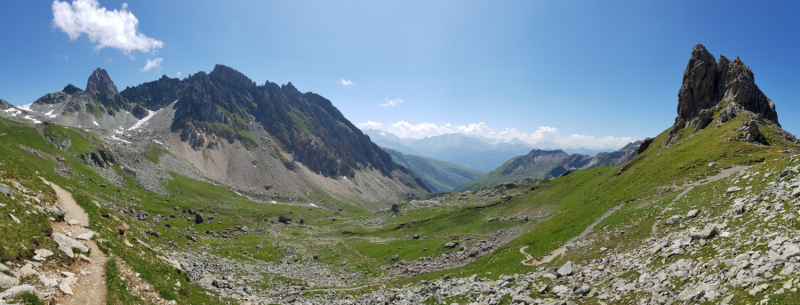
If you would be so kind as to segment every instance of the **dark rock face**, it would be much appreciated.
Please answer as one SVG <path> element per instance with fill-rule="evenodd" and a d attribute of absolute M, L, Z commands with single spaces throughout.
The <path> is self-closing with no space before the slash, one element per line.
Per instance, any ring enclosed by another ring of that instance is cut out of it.
<path fill-rule="evenodd" d="M 172 130 L 180 134 L 182 140 L 188 142 L 196 149 L 212 148 L 220 140 L 231 142 L 239 139 L 246 147 L 255 145 L 249 137 L 251 122 L 260 123 L 266 131 L 276 138 L 284 151 L 293 151 L 298 161 L 313 171 L 326 177 L 343 176 L 352 176 L 360 166 L 370 166 L 390 177 L 392 170 L 409 171 L 393 162 L 390 155 L 379 148 L 335 108 L 329 100 L 312 92 L 302 93 L 290 83 L 282 86 L 269 82 L 259 86 L 240 72 L 222 65 L 216 65 L 211 73 L 200 72 L 182 80 L 163 77 L 157 81 L 125 89 L 120 95 L 132 103 L 143 105 L 145 109 L 156 110 L 177 100 Z"/>
<path fill-rule="evenodd" d="M 178 100 L 186 86 L 177 78 L 170 78 L 166 76 L 162 76 L 161 78 L 155 81 L 146 83 L 133 87 L 128 87 L 120 93 L 127 100 L 142 106 L 143 109 L 136 111 L 146 112 L 141 110 L 147 109 L 156 111 Z M 135 106 L 132 110 L 136 110 Z M 137 114 L 132 111 L 135 116 Z"/>
<path fill-rule="evenodd" d="M 693 49 L 691 57 L 683 76 L 683 81 L 678 94 L 679 99 L 676 119 L 665 145 L 670 146 L 676 143 L 680 137 L 679 131 L 688 126 L 695 126 L 695 133 L 701 130 L 709 124 L 713 115 L 713 107 L 719 105 L 721 101 L 726 101 L 722 110 L 719 123 L 721 124 L 735 117 L 737 113 L 743 110 L 749 111 L 760 115 L 779 126 L 778 118 L 774 103 L 756 86 L 752 71 L 738 57 L 732 62 L 725 57 L 720 55 L 719 64 L 703 45 L 697 44 Z"/>
<path fill-rule="evenodd" d="M 4 110 L 12 108 L 13 106 L 4 100 L 2 99 L 0 99 L 0 110 Z"/>
<path fill-rule="evenodd" d="M 104 94 L 115 95 L 119 94 L 117 88 L 105 70 L 98 67 L 92 74 L 89 78 L 87 84 L 85 91 L 97 95 Z"/>

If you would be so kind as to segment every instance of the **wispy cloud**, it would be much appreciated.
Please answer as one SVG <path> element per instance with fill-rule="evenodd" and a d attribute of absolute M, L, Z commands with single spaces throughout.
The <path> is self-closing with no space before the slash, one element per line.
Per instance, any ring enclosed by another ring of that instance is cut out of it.
<path fill-rule="evenodd" d="M 474 123 L 466 125 L 453 125 L 448 123 L 441 125 L 426 122 L 417 124 L 401 121 L 387 125 L 386 130 L 383 123 L 368 121 L 369 122 L 356 125 L 363 130 L 370 129 L 385 130 L 399 137 L 416 139 L 447 134 L 459 134 L 480 136 L 501 141 L 519 140 L 533 145 L 544 142 L 550 142 L 564 148 L 578 148 L 582 147 L 593 149 L 617 149 L 633 141 L 631 137 L 616 137 L 612 136 L 600 137 L 578 134 L 574 134 L 567 137 L 561 137 L 556 127 L 542 126 L 533 132 L 522 132 L 514 128 L 508 128 L 499 132 L 488 127 L 484 122 Z"/>
<path fill-rule="evenodd" d="M 180 78 L 181 74 L 181 71 L 178 71 L 175 77 L 178 78 Z"/>
<path fill-rule="evenodd" d="M 343 78 L 336 82 L 339 85 L 346 87 L 350 86 L 354 86 L 357 87 L 358 85 L 352 81 L 351 80 L 347 80 Z"/>
<path fill-rule="evenodd" d="M 400 104 L 404 102 L 403 99 L 399 98 L 392 99 L 386 98 L 384 103 L 382 103 L 379 105 L 386 107 L 393 107 Z"/>
<path fill-rule="evenodd" d="M 61 59 L 65 60 L 65 61 L 69 59 L 69 56 L 60 54 L 58 54 L 57 57 L 59 59 Z"/>
<path fill-rule="evenodd" d="M 70 3 L 56 0 L 52 3 L 53 25 L 67 34 L 73 41 L 85 33 L 98 50 L 108 47 L 115 48 L 128 55 L 133 51 L 150 52 L 163 47 L 163 42 L 146 36 L 138 31 L 138 20 L 131 12 L 127 11 L 127 3 L 123 3 L 120 10 L 109 10 L 100 6 L 98 0 L 74 0 Z"/>
<path fill-rule="evenodd" d="M 161 64 L 163 60 L 162 58 L 157 58 L 153 60 L 147 59 L 146 61 L 146 65 L 142 68 L 139 70 L 142 72 L 146 72 L 155 69 L 156 72 L 159 72 L 161 69 Z"/>

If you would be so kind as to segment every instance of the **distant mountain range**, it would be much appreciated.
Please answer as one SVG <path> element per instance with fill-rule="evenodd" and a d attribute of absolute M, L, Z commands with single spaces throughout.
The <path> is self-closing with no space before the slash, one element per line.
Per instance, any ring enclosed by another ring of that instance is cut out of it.
<path fill-rule="evenodd" d="M 404 154 L 395 150 L 384 148 L 384 150 L 390 154 L 395 162 L 409 169 L 415 176 L 419 177 L 430 190 L 434 192 L 441 192 L 448 191 L 467 182 L 474 180 L 486 174 L 484 171 L 463 166 L 431 158 Z"/>
<path fill-rule="evenodd" d="M 533 149 L 559 149 L 552 143 L 540 143 L 533 145 L 519 141 L 504 142 L 476 135 L 448 134 L 418 139 L 401 138 L 387 131 L 368 129 L 363 131 L 374 143 L 383 148 L 389 148 L 407 154 L 428 157 L 485 171 L 492 171 L 514 157 L 527 154 Z M 569 154 L 579 153 L 590 156 L 603 152 L 609 152 L 609 150 L 594 150 L 583 148 L 575 149 L 560 149 Z"/>
<path fill-rule="evenodd" d="M 602 166 L 621 166 L 636 156 L 643 141 L 636 141 L 629 144 L 617 151 L 599 153 L 594 156 L 590 156 L 579 154 L 568 154 L 562 150 L 543 150 L 535 149 L 525 155 L 512 158 L 496 169 L 481 177 L 457 187 L 452 191 L 461 191 L 472 190 L 527 178 L 547 178 L 558 177 L 566 172 Z"/>

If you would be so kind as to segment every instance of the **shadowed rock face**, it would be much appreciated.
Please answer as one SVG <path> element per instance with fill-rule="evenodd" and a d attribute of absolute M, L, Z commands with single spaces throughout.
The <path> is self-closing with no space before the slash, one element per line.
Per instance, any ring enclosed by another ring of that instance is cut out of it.
<path fill-rule="evenodd" d="M 13 107 L 13 106 L 4 100 L 2 99 L 0 99 L 0 110 L 5 110 Z"/>
<path fill-rule="evenodd" d="M 97 68 L 92 74 L 89 78 L 87 83 L 86 90 L 88 92 L 97 95 L 103 94 L 114 95 L 118 95 L 119 93 L 116 87 L 111 79 L 107 73 L 105 69 Z"/>
<path fill-rule="evenodd" d="M 719 123 L 723 123 L 735 117 L 737 113 L 743 110 L 752 112 L 780 126 L 774 104 L 755 84 L 753 72 L 737 57 L 733 62 L 721 55 L 718 63 L 703 45 L 699 44 L 694 46 L 690 60 L 684 73 L 681 87 L 678 94 L 679 99 L 676 119 L 665 146 L 672 146 L 680 137 L 679 131 L 688 126 L 695 126 L 695 132 L 703 129 L 709 124 L 713 113 L 712 107 L 718 106 L 722 100 L 726 101 Z"/>

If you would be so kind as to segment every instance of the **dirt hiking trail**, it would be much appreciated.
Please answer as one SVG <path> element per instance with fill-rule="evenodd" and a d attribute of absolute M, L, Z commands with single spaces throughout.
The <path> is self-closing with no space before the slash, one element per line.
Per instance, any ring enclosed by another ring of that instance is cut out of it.
<path fill-rule="evenodd" d="M 537 260 L 532 260 L 535 258 L 524 251 L 529 246 L 524 246 L 520 248 L 519 252 L 526 257 L 520 263 L 527 266 L 533 266 L 552 261 L 555 258 L 559 256 L 564 255 L 568 247 L 572 246 L 574 242 L 590 234 L 597 225 L 606 218 L 621 208 L 624 204 L 621 204 L 610 209 L 605 213 L 599 217 L 578 236 L 574 237 L 566 242 L 564 245 L 542 257 Z"/>
<path fill-rule="evenodd" d="M 657 228 L 661 221 L 665 213 L 681 198 L 694 188 L 703 185 L 726 178 L 731 176 L 736 173 L 750 167 L 746 166 L 736 165 L 730 168 L 722 170 L 719 174 L 708 178 L 704 180 L 698 181 L 693 182 L 684 186 L 686 188 L 673 200 L 662 210 L 652 227 L 651 230 L 653 237 L 658 238 Z"/>
<path fill-rule="evenodd" d="M 106 304 L 107 292 L 105 270 L 107 258 L 104 253 L 100 251 L 93 240 L 79 240 L 91 249 L 89 257 L 91 261 L 77 260 L 71 267 L 78 280 L 70 285 L 73 295 L 63 294 L 56 303 L 64 305 L 97 305 Z M 75 201 L 71 193 L 54 184 L 43 179 L 48 184 L 56 191 L 58 203 L 65 211 L 65 222 L 52 222 L 54 233 L 61 233 L 74 238 L 79 235 L 90 232 L 89 225 L 89 216 Z M 70 221 L 77 221 L 76 225 L 70 225 Z"/>

